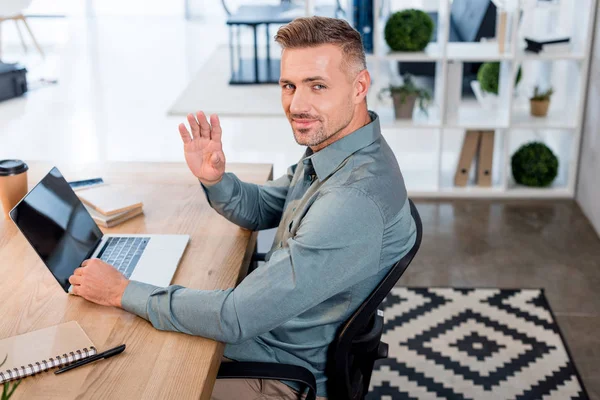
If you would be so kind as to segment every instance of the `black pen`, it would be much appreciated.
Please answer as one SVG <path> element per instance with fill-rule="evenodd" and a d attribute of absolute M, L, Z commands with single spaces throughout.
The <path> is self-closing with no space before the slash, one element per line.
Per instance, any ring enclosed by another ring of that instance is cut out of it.
<path fill-rule="evenodd" d="M 112 357 L 121 353 L 125 350 L 126 345 L 122 343 L 122 345 L 95 355 L 78 361 L 74 363 L 64 367 L 54 372 L 54 374 L 59 374 L 95 361 Z"/>

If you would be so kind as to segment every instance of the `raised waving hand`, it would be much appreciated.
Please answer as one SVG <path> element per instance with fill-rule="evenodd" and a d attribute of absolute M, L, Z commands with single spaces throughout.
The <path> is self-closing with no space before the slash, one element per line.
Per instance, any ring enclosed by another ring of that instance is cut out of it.
<path fill-rule="evenodd" d="M 221 180 L 225 170 L 225 156 L 222 149 L 222 142 L 221 140 L 222 132 L 218 116 L 214 114 L 210 116 L 210 123 L 207 121 L 206 116 L 201 110 L 195 114 L 188 114 L 187 119 L 191 129 L 191 134 L 183 123 L 179 125 L 179 130 L 184 146 L 184 153 L 187 165 L 192 173 L 204 184 L 208 186 L 216 184 Z"/>

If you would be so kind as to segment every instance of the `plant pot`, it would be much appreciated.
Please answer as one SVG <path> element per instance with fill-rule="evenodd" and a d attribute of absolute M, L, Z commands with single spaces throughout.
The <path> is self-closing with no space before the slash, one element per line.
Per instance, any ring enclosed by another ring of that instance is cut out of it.
<path fill-rule="evenodd" d="M 414 107 L 417 99 L 417 95 L 409 95 L 404 98 L 404 102 L 401 101 L 402 98 L 400 94 L 392 94 L 394 106 L 395 116 L 396 119 L 408 119 L 412 118 Z"/>
<path fill-rule="evenodd" d="M 482 107 L 484 109 L 489 110 L 493 110 L 497 108 L 499 103 L 499 96 L 495 94 L 483 91 L 480 84 L 477 80 L 471 80 L 470 85 L 476 98 L 478 102 Z"/>
<path fill-rule="evenodd" d="M 547 116 L 549 106 L 550 102 L 549 100 L 530 100 L 530 107 L 531 115 L 539 117 L 542 117 Z"/>

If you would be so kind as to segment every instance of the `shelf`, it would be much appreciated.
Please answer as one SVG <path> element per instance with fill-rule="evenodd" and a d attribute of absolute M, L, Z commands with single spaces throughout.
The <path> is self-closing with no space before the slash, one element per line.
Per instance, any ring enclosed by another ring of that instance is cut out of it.
<path fill-rule="evenodd" d="M 429 43 L 427 47 L 423 51 L 417 52 L 398 52 L 390 51 L 380 57 L 388 60 L 393 60 L 410 62 L 431 61 L 443 60 L 442 48 L 436 43 Z"/>
<path fill-rule="evenodd" d="M 523 198 L 532 199 L 539 199 L 572 198 L 573 194 L 566 188 L 531 188 L 517 187 L 506 190 L 494 187 L 490 188 L 474 187 L 461 187 L 441 189 L 438 191 L 412 190 L 408 190 L 409 197 L 413 199 L 442 198 L 483 198 L 506 199 L 519 199 Z"/>
<path fill-rule="evenodd" d="M 416 108 L 410 120 L 395 120 L 391 101 L 369 101 L 369 107 L 379 114 L 382 130 L 401 167 L 409 194 L 417 198 L 573 198 L 581 137 L 581 111 L 585 104 L 585 91 L 588 86 L 590 41 L 593 37 L 593 10 L 597 8 L 600 0 L 562 1 L 554 14 L 541 12 L 527 13 L 514 9 L 508 10 L 507 42 L 503 52 L 499 52 L 499 44 L 493 39 L 482 42 L 448 42 L 447 30 L 453 3 L 447 0 L 401 0 L 390 3 L 385 0 L 375 0 L 373 14 L 377 20 L 373 31 L 376 53 L 366 56 L 372 68 L 373 90 L 401 81 L 400 74 L 411 71 L 419 85 L 429 89 L 437 109 L 425 115 Z M 438 10 L 438 34 L 422 52 L 392 52 L 385 41 L 384 29 L 387 18 L 393 11 L 410 7 Z M 494 130 L 495 136 L 491 187 L 476 186 L 475 170 L 471 171 L 468 187 L 454 187 L 454 176 L 466 130 Z M 540 141 L 546 144 L 559 159 L 558 174 L 552 186 L 547 188 L 534 188 L 516 185 L 512 176 L 511 157 L 519 147 L 532 141 Z M 500 62 L 499 95 L 482 94 L 474 83 L 477 73 L 475 65 L 484 62 Z M 560 35 L 571 37 L 570 45 L 549 47 L 542 53 L 524 52 L 524 37 Z M 537 85 L 542 90 L 552 87 L 554 91 L 547 117 L 531 117 L 529 99 Z M 516 71 L 521 70 L 521 80 L 515 85 Z M 474 97 L 468 85 L 473 85 L 479 101 Z"/>
<path fill-rule="evenodd" d="M 577 129 L 576 116 L 574 113 L 561 113 L 551 109 L 546 117 L 535 117 L 530 115 L 530 109 L 518 109 L 513 111 L 511 127 L 518 129 Z"/>
<path fill-rule="evenodd" d="M 394 114 L 393 105 L 388 106 L 380 104 L 373 108 L 380 118 L 380 124 L 382 129 L 408 129 L 413 128 L 420 129 L 425 128 L 432 129 L 441 128 L 442 126 L 439 116 L 438 108 L 434 107 L 430 107 L 428 110 L 428 115 L 419 110 L 417 105 L 412 119 L 406 119 L 396 120 Z"/>
<path fill-rule="evenodd" d="M 469 61 L 491 61 L 510 60 L 514 56 L 510 53 L 500 53 L 499 51 L 498 44 L 494 42 L 481 43 L 481 42 L 472 43 L 458 42 L 451 42 L 447 44 L 446 56 L 448 60 Z"/>
<path fill-rule="evenodd" d="M 507 114 L 506 110 L 498 109 L 485 109 L 480 106 L 474 105 L 460 105 L 456 116 L 448 115 L 448 119 L 445 128 L 474 129 L 503 129 L 508 127 Z"/>
<path fill-rule="evenodd" d="M 581 61 L 585 60 L 585 55 L 581 52 L 564 51 L 560 52 L 542 52 L 537 54 L 530 52 L 525 52 L 524 50 L 520 50 L 517 55 L 517 59 L 520 61 L 550 60 L 572 60 Z"/>
<path fill-rule="evenodd" d="M 520 197 L 535 198 L 568 198 L 572 197 L 572 193 L 567 188 L 563 187 L 558 187 L 536 188 L 519 185 L 515 184 L 510 184 L 506 192 L 507 197 L 515 197 L 522 198 Z"/>

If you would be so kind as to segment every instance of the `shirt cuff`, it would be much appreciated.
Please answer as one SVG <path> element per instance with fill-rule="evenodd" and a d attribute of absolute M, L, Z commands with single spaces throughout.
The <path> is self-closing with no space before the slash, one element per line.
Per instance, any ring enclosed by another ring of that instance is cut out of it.
<path fill-rule="evenodd" d="M 235 179 L 232 173 L 225 173 L 221 181 L 214 185 L 206 186 L 201 183 L 201 185 L 209 201 L 219 203 L 228 202 L 231 198 L 234 190 L 235 184 Z"/>
<path fill-rule="evenodd" d="M 127 286 L 121 300 L 121 308 L 127 311 L 135 314 L 147 320 L 148 320 L 147 305 L 150 296 L 158 287 L 153 285 L 131 280 Z"/>

